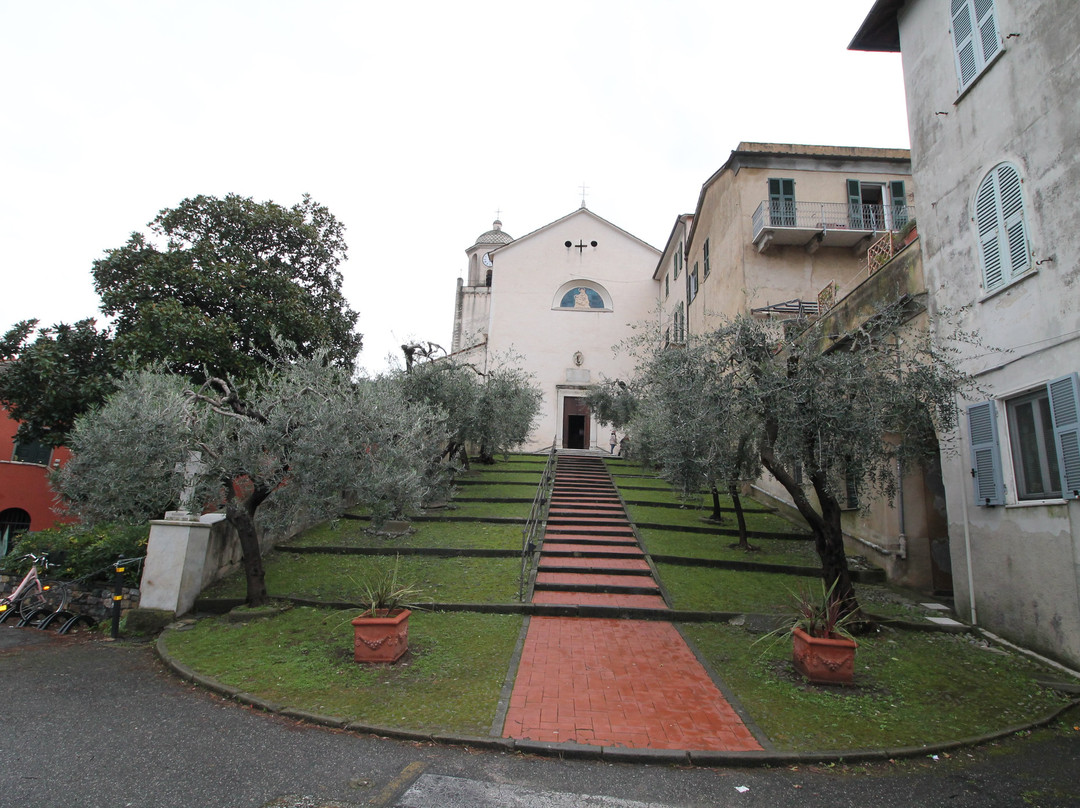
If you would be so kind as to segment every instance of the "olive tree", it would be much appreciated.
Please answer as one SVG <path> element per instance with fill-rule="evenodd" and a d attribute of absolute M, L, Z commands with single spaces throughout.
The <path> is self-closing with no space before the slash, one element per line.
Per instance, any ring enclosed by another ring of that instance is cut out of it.
<path fill-rule="evenodd" d="M 674 464 L 673 479 L 692 479 L 704 469 L 721 476 L 720 464 L 732 465 L 726 479 L 736 478 L 758 467 L 769 473 L 786 491 L 811 530 L 825 582 L 847 613 L 858 609 L 844 548 L 841 515 L 847 492 L 853 485 L 867 501 L 876 495 L 891 503 L 901 476 L 913 468 L 935 462 L 939 451 L 937 436 L 955 428 L 957 395 L 971 383 L 955 363 L 956 345 L 971 338 L 958 332 L 934 347 L 927 332 L 904 325 L 911 313 L 899 307 L 881 311 L 861 327 L 843 334 L 826 333 L 822 321 L 809 325 L 794 339 L 787 339 L 782 325 L 743 315 L 692 341 L 688 349 L 654 349 L 645 353 L 631 385 L 636 401 L 630 425 L 641 424 L 642 436 L 634 435 L 651 459 Z"/>
<path fill-rule="evenodd" d="M 629 384 L 620 380 L 607 382 L 590 393 L 590 406 L 602 420 L 632 433 L 636 456 L 644 463 L 653 467 L 687 499 L 708 488 L 712 495 L 712 521 L 723 522 L 718 487 L 722 487 L 732 497 L 739 532 L 739 548 L 750 550 L 738 483 L 758 477 L 760 465 L 730 389 L 730 379 L 714 355 L 700 345 L 665 348 L 648 354 L 639 364 L 637 377 Z"/>
<path fill-rule="evenodd" d="M 268 599 L 258 536 L 262 528 L 284 533 L 303 523 L 333 517 L 354 504 L 370 504 L 375 519 L 419 507 L 434 482 L 427 461 L 445 440 L 445 415 L 423 404 L 403 402 L 398 386 L 386 380 L 353 380 L 347 370 L 327 364 L 321 353 L 311 357 L 280 358 L 256 376 L 243 396 L 225 379 L 212 377 L 199 387 L 174 375 L 149 370 L 127 375 L 102 407 L 79 418 L 71 435 L 72 461 L 56 474 L 56 486 L 76 514 L 88 520 L 152 518 L 175 506 L 182 486 L 188 484 L 197 509 L 221 508 L 240 539 L 247 584 L 247 601 L 254 605 Z M 199 453 L 199 464 L 187 464 L 191 451 Z"/>
<path fill-rule="evenodd" d="M 486 373 L 471 365 L 448 358 L 417 362 L 416 355 L 408 350 L 411 346 L 402 346 L 406 351 L 407 370 L 398 377 L 408 400 L 438 407 L 448 414 L 449 439 L 441 455 L 454 460 L 460 452 L 467 466 L 466 444 L 471 444 L 478 449 L 481 463 L 493 463 L 495 454 L 509 452 L 524 443 L 530 433 L 542 399 L 542 394 L 533 376 L 516 365 L 512 356 L 496 358 Z"/>

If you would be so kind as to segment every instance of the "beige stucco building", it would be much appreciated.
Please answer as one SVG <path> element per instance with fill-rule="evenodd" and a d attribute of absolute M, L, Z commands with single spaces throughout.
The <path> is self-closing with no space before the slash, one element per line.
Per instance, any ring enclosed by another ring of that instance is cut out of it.
<path fill-rule="evenodd" d="M 689 333 L 707 330 L 711 321 L 747 311 L 785 315 L 816 315 L 818 296 L 832 284 L 842 293 L 855 285 L 866 266 L 867 247 L 884 232 L 900 229 L 910 217 L 913 197 L 908 150 L 742 142 L 702 186 L 685 245 Z"/>
<path fill-rule="evenodd" d="M 980 390 L 963 403 L 966 415 L 942 459 L 958 610 L 970 621 L 1075 666 L 1080 662 L 1080 306 L 1080 200 L 1074 190 L 1080 185 L 1080 5 L 1071 0 L 877 0 L 851 44 L 851 48 L 902 52 L 914 174 L 922 201 L 918 220 L 934 330 L 943 339 L 954 323 L 979 333 L 984 345 L 965 349 L 962 366 L 976 376 Z"/>
<path fill-rule="evenodd" d="M 914 194 L 908 150 L 743 142 L 702 186 L 694 213 L 678 216 L 654 273 L 663 314 L 663 336 L 668 344 L 679 344 L 742 312 L 797 324 L 805 318 L 829 317 L 839 331 L 858 326 L 882 307 L 902 302 L 910 308 L 909 328 L 928 328 L 925 312 L 927 294 L 917 247 L 906 247 L 894 256 L 893 235 L 914 219 Z M 895 501 L 860 502 L 853 491 L 842 519 L 848 551 L 885 568 L 892 581 L 928 590 L 950 591 L 948 533 L 938 468 L 906 476 Z M 753 485 L 757 496 L 796 515 L 789 493 L 768 474 Z"/>
<path fill-rule="evenodd" d="M 628 378 L 634 369 L 629 355 L 613 349 L 630 334 L 633 326 L 656 318 L 657 283 L 652 276 L 660 251 L 583 207 L 515 240 L 506 235 L 499 221 L 466 251 L 469 263 L 468 284 L 459 279 L 451 354 L 483 367 L 513 354 L 515 361 L 534 375 L 544 395 L 541 414 L 525 449 L 536 450 L 553 445 L 566 448 L 607 448 L 608 435 L 583 403 L 590 386 L 606 378 Z"/>

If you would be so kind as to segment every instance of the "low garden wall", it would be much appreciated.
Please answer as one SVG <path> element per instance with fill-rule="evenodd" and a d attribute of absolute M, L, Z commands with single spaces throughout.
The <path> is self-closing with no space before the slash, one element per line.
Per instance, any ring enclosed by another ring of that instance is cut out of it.
<path fill-rule="evenodd" d="M 75 586 L 68 585 L 71 595 L 67 610 L 75 614 L 85 614 L 100 622 L 110 616 L 112 611 L 114 590 L 111 584 L 103 582 L 88 582 Z M 139 606 L 139 588 L 125 587 L 121 591 L 121 607 L 124 611 Z M 5 574 L 0 574 L 0 592 L 8 593 L 21 581 L 22 577 Z"/>

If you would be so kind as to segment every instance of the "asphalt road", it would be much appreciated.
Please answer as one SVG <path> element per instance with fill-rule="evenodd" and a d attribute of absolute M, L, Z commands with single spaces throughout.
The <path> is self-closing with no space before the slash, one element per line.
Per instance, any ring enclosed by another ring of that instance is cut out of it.
<path fill-rule="evenodd" d="M 1068 713 L 1066 723 L 1000 744 L 931 759 L 846 767 L 805 766 L 779 769 L 696 769 L 553 759 L 390 740 L 315 727 L 245 708 L 175 679 L 162 668 L 149 645 L 60 637 L 0 625 L 0 671 L 5 691 L 0 703 L 0 807 L 163 808 L 351 808 L 362 805 L 389 808 L 518 808 L 700 808 L 706 806 L 831 806 L 990 808 L 1079 806 L 1080 715 Z"/>

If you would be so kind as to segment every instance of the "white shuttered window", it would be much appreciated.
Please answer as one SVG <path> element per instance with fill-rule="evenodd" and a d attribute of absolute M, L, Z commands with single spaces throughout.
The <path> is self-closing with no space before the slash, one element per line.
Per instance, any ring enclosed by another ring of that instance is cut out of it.
<path fill-rule="evenodd" d="M 980 184 L 975 197 L 975 217 L 978 233 L 984 292 L 989 293 L 1005 285 L 1031 268 L 1031 257 L 1023 202 L 1022 183 L 1018 170 L 1009 163 L 1001 163 L 989 172 Z"/>
<path fill-rule="evenodd" d="M 952 22 L 952 33 L 959 86 L 961 92 L 969 86 L 1001 48 L 993 0 L 952 0 L 951 6 Z"/>

